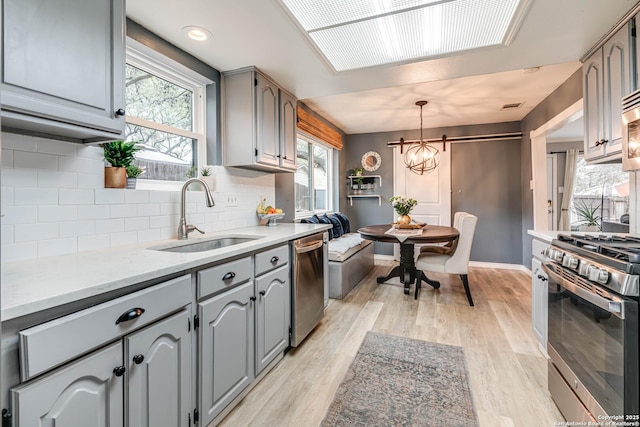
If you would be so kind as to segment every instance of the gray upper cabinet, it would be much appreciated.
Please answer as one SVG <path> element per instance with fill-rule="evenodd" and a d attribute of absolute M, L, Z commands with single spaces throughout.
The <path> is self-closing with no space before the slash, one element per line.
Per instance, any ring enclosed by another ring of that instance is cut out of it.
<path fill-rule="evenodd" d="M 125 358 L 128 375 L 127 411 L 126 416 L 128 426 L 149 427 L 165 427 L 188 426 L 191 407 L 191 337 L 189 325 L 190 311 L 186 309 L 176 314 L 154 324 L 125 338 Z"/>
<path fill-rule="evenodd" d="M 286 349 L 289 343 L 290 309 L 290 295 L 289 266 L 285 265 L 271 272 L 256 278 L 257 303 L 256 308 L 256 376 L 272 361 Z"/>
<path fill-rule="evenodd" d="M 621 154 L 621 99 L 633 90 L 634 55 L 631 51 L 632 41 L 632 21 L 613 35 L 604 45 L 593 53 L 583 64 L 584 140 L 585 159 L 589 161 L 609 161 L 619 159 Z"/>
<path fill-rule="evenodd" d="M 199 334 L 199 404 L 201 425 L 207 425 L 236 397 L 254 380 L 254 283 L 250 281 L 244 284 L 198 304 L 198 314 L 200 319 Z"/>
<path fill-rule="evenodd" d="M 123 409 L 124 375 L 125 369 L 122 365 L 122 345 L 120 341 L 39 379 L 11 390 L 12 402 L 16 426 L 25 427 L 58 426 L 73 427 L 100 426 L 119 427 L 123 426 Z"/>
<path fill-rule="evenodd" d="M 222 107 L 223 123 L 222 132 L 224 165 L 274 172 L 292 172 L 296 170 L 296 117 L 297 100 L 268 77 L 254 67 L 241 69 L 223 73 L 222 88 Z"/>
<path fill-rule="evenodd" d="M 54 2 L 42 1 L 3 0 L 3 23 L 2 116 L 2 130 L 45 135 L 75 142 L 89 142 L 121 138 L 124 129 L 124 27 L 125 13 L 123 0 L 59 0 Z"/>

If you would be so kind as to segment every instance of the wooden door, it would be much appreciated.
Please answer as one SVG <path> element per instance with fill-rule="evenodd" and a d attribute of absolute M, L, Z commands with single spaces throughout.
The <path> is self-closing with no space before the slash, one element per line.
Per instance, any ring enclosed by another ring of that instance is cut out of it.
<path fill-rule="evenodd" d="M 254 283 L 251 281 L 198 304 L 198 310 L 200 319 L 199 336 L 199 390 L 201 425 L 207 425 L 237 396 L 251 383 L 254 377 L 254 308 L 251 299 L 254 295 Z"/>
<path fill-rule="evenodd" d="M 127 414 L 128 426 L 147 427 L 164 427 L 189 426 L 189 413 L 194 406 L 191 397 L 191 337 L 189 321 L 191 311 L 186 309 L 174 315 L 158 322 L 125 338 L 125 357 L 128 375 Z"/>
<path fill-rule="evenodd" d="M 12 404 L 16 426 L 27 427 L 56 426 L 61 427 L 122 427 L 124 420 L 123 408 L 124 370 L 122 363 L 122 342 L 118 342 L 81 358 L 77 361 L 46 375 L 35 381 L 11 390 Z M 121 366 L 120 376 L 116 375 L 113 370 Z"/>
<path fill-rule="evenodd" d="M 266 366 L 285 350 L 289 343 L 290 309 L 290 295 L 289 266 L 285 265 L 276 270 L 256 278 L 257 303 L 256 308 L 256 376 L 260 373 Z"/>
<path fill-rule="evenodd" d="M 279 160 L 278 156 L 280 147 L 279 136 L 279 118 L 278 95 L 278 88 L 270 81 L 259 73 L 255 73 L 256 79 L 256 132 L 257 162 L 274 166 L 279 166 Z"/>

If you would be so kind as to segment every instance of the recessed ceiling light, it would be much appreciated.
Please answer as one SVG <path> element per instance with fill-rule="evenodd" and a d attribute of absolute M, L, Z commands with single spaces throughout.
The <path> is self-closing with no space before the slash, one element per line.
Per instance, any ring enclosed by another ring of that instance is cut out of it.
<path fill-rule="evenodd" d="M 202 27 L 196 26 L 186 26 L 182 28 L 182 32 L 192 39 L 198 41 L 204 41 L 208 39 L 213 37 L 212 33 L 206 29 Z"/>

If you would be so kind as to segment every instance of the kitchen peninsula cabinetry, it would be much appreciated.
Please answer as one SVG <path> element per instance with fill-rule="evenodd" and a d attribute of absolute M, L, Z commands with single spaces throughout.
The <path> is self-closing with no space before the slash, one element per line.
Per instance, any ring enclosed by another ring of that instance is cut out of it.
<path fill-rule="evenodd" d="M 3 0 L 3 28 L 2 51 L 4 67 L 2 74 L 2 130 L 39 134 L 77 142 L 120 139 L 125 127 L 124 80 L 124 29 L 125 13 L 123 0 L 67 0 L 34 3 L 17 0 Z"/>
<path fill-rule="evenodd" d="M 542 263 L 544 259 L 543 251 L 550 245 L 540 240 L 534 239 L 532 245 L 532 251 L 533 255 L 532 264 L 532 328 L 534 334 L 542 347 L 546 353 L 548 323 L 548 277 L 542 268 Z"/>
<path fill-rule="evenodd" d="M 584 112 L 584 155 L 586 160 L 598 162 L 619 160 L 621 153 L 621 140 L 622 136 L 621 121 L 622 112 L 621 107 L 621 99 L 634 89 L 635 52 L 632 52 L 634 34 L 632 30 L 634 23 L 633 19 L 615 33 L 605 44 L 593 53 L 584 63 L 583 68 Z"/>
<path fill-rule="evenodd" d="M 223 132 L 223 157 L 225 166 L 234 166 L 274 172 L 296 172 L 296 109 L 297 99 L 254 67 L 242 69 L 223 73 L 222 86 Z"/>
<path fill-rule="evenodd" d="M 20 332 L 20 357 L 22 384 L 10 390 L 16 426 L 24 427 L 41 426 L 43 422 L 53 425 L 78 426 L 96 425 L 109 426 L 167 426 L 188 425 L 193 405 L 191 395 L 191 363 L 192 345 L 190 328 L 191 306 L 191 276 L 183 276 L 158 285 L 51 321 Z M 96 344 L 105 346 L 94 350 Z"/>

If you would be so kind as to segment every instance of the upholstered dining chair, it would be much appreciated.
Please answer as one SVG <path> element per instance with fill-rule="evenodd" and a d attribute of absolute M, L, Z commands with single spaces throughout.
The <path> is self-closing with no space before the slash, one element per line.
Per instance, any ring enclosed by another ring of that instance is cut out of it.
<path fill-rule="evenodd" d="M 448 242 L 443 245 L 424 245 L 420 247 L 420 254 L 425 253 L 451 254 L 455 251 L 458 240 Z M 461 218 L 469 213 L 463 212 L 457 212 L 454 214 L 453 227 L 459 230 Z"/>
<path fill-rule="evenodd" d="M 468 283 L 468 266 L 471 248 L 477 222 L 477 217 L 471 214 L 466 213 L 460 217 L 460 223 L 458 229 L 460 234 L 458 240 L 457 246 L 453 252 L 449 254 L 429 253 L 421 253 L 418 257 L 415 263 L 417 271 L 416 274 L 417 278 L 414 298 L 417 299 L 418 294 L 421 284 L 422 272 L 428 271 L 449 274 L 459 274 L 464 286 L 467 298 L 470 306 L 474 306 Z"/>

